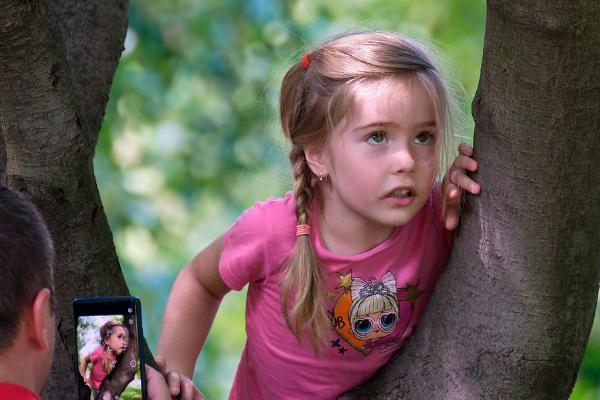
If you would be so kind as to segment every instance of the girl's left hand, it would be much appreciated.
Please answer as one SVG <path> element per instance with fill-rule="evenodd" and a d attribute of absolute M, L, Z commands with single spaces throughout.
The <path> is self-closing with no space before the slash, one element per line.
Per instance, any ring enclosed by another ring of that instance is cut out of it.
<path fill-rule="evenodd" d="M 204 400 L 205 398 L 198 388 L 193 384 L 192 380 L 185 376 L 174 371 L 166 372 L 166 360 L 162 356 L 157 356 L 155 359 L 158 366 L 165 377 L 168 388 L 169 394 L 178 399 L 183 400 Z M 154 400 L 154 398 L 149 399 Z"/>
<path fill-rule="evenodd" d="M 147 365 L 145 365 L 146 378 L 147 382 L 147 394 L 149 400 L 171 400 L 172 398 L 166 381 L 162 374 L 151 367 Z"/>
<path fill-rule="evenodd" d="M 461 198 L 461 191 L 464 190 L 474 195 L 480 194 L 480 185 L 467 176 L 466 171 L 476 172 L 479 164 L 472 158 L 473 152 L 473 148 L 468 143 L 461 143 L 458 148 L 459 154 L 455 159 L 442 181 L 442 195 L 445 201 L 445 212 L 444 216 L 445 226 L 446 230 L 453 230 L 458 226 L 459 220 L 459 213 Z"/>

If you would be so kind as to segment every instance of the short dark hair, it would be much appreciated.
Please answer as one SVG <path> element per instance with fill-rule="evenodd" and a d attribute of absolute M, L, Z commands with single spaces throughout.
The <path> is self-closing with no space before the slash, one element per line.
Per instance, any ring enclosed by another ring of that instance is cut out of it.
<path fill-rule="evenodd" d="M 45 221 L 35 206 L 21 194 L 0 183 L 0 337 L 4 338 L 0 343 L 0 354 L 11 347 L 24 315 L 26 307 L 30 305 L 35 295 L 43 288 L 49 288 L 51 292 L 51 306 L 55 307 L 53 276 L 55 253 L 53 243 Z"/>

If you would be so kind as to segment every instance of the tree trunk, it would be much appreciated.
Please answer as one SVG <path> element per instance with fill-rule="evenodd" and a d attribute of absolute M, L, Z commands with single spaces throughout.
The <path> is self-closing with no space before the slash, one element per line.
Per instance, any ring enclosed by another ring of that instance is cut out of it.
<path fill-rule="evenodd" d="M 0 9 L 0 162 L 0 173 L 10 186 L 26 194 L 40 209 L 48 224 L 56 245 L 57 255 L 55 281 L 58 300 L 56 353 L 51 374 L 44 391 L 44 399 L 74 398 L 76 391 L 74 356 L 75 340 L 71 303 L 75 297 L 100 294 L 107 295 L 128 294 L 113 244 L 112 237 L 96 186 L 92 161 L 96 142 L 114 72 L 122 50 L 127 24 L 127 1 L 75 0 L 4 0 Z"/>
<path fill-rule="evenodd" d="M 401 353 L 369 382 L 343 398 L 463 399 L 567 399 L 575 382 L 592 324 L 598 292 L 600 255 L 600 170 L 597 163 L 600 147 L 600 4 L 597 0 L 561 1 L 489 0 L 482 70 L 478 91 L 473 103 L 475 123 L 475 157 L 479 162 L 479 171 L 474 178 L 483 185 L 481 196 L 468 198 L 449 264 L 439 283 L 418 331 Z"/>

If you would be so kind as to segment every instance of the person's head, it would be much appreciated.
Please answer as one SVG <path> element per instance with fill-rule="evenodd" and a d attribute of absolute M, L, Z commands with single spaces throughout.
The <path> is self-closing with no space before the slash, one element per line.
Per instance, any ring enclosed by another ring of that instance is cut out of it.
<path fill-rule="evenodd" d="M 127 328 L 125 328 L 123 324 L 115 320 L 110 320 L 101 326 L 100 331 L 101 342 L 104 348 L 113 352 L 116 354 L 121 354 L 127 347 L 129 337 Z"/>
<path fill-rule="evenodd" d="M 0 338 L 0 359 L 8 359 L 10 353 L 16 349 L 29 352 L 20 355 L 19 359 L 31 361 L 32 356 L 39 362 L 35 366 L 37 390 L 41 388 L 51 365 L 54 347 L 54 310 L 55 306 L 53 278 L 53 270 L 55 254 L 52 240 L 44 220 L 34 205 L 23 196 L 0 183 Z M 32 365 L 23 365 L 21 369 L 31 369 Z M 18 372 L 19 366 L 13 366 L 13 372 Z"/>
<path fill-rule="evenodd" d="M 290 68 L 283 80 L 280 98 L 280 117 L 284 133 L 291 143 L 290 160 L 292 165 L 297 220 L 299 225 L 310 224 L 312 198 L 317 195 L 323 211 L 330 207 L 343 207 L 346 215 L 356 220 L 387 229 L 407 223 L 427 201 L 442 162 L 447 161 L 452 129 L 450 112 L 453 102 L 445 82 L 423 46 L 408 38 L 390 32 L 370 31 L 337 36 L 306 53 L 302 60 Z M 306 327 L 314 344 L 323 341 L 328 325 L 325 309 L 325 295 L 319 270 L 308 236 L 298 236 L 295 251 L 288 264 L 282 297 L 282 311 L 297 337 Z M 296 323 L 291 326 L 288 314 L 288 298 L 292 289 L 295 294 L 295 304 L 290 311 Z"/>

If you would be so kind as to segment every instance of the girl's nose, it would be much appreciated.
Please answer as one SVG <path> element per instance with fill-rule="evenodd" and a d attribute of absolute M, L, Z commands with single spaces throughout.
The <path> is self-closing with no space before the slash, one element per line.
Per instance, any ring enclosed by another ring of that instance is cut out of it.
<path fill-rule="evenodd" d="M 394 173 L 410 173 L 414 172 L 416 164 L 415 158 L 411 153 L 410 148 L 406 146 L 399 146 L 394 149 L 392 155 L 393 169 Z"/>

